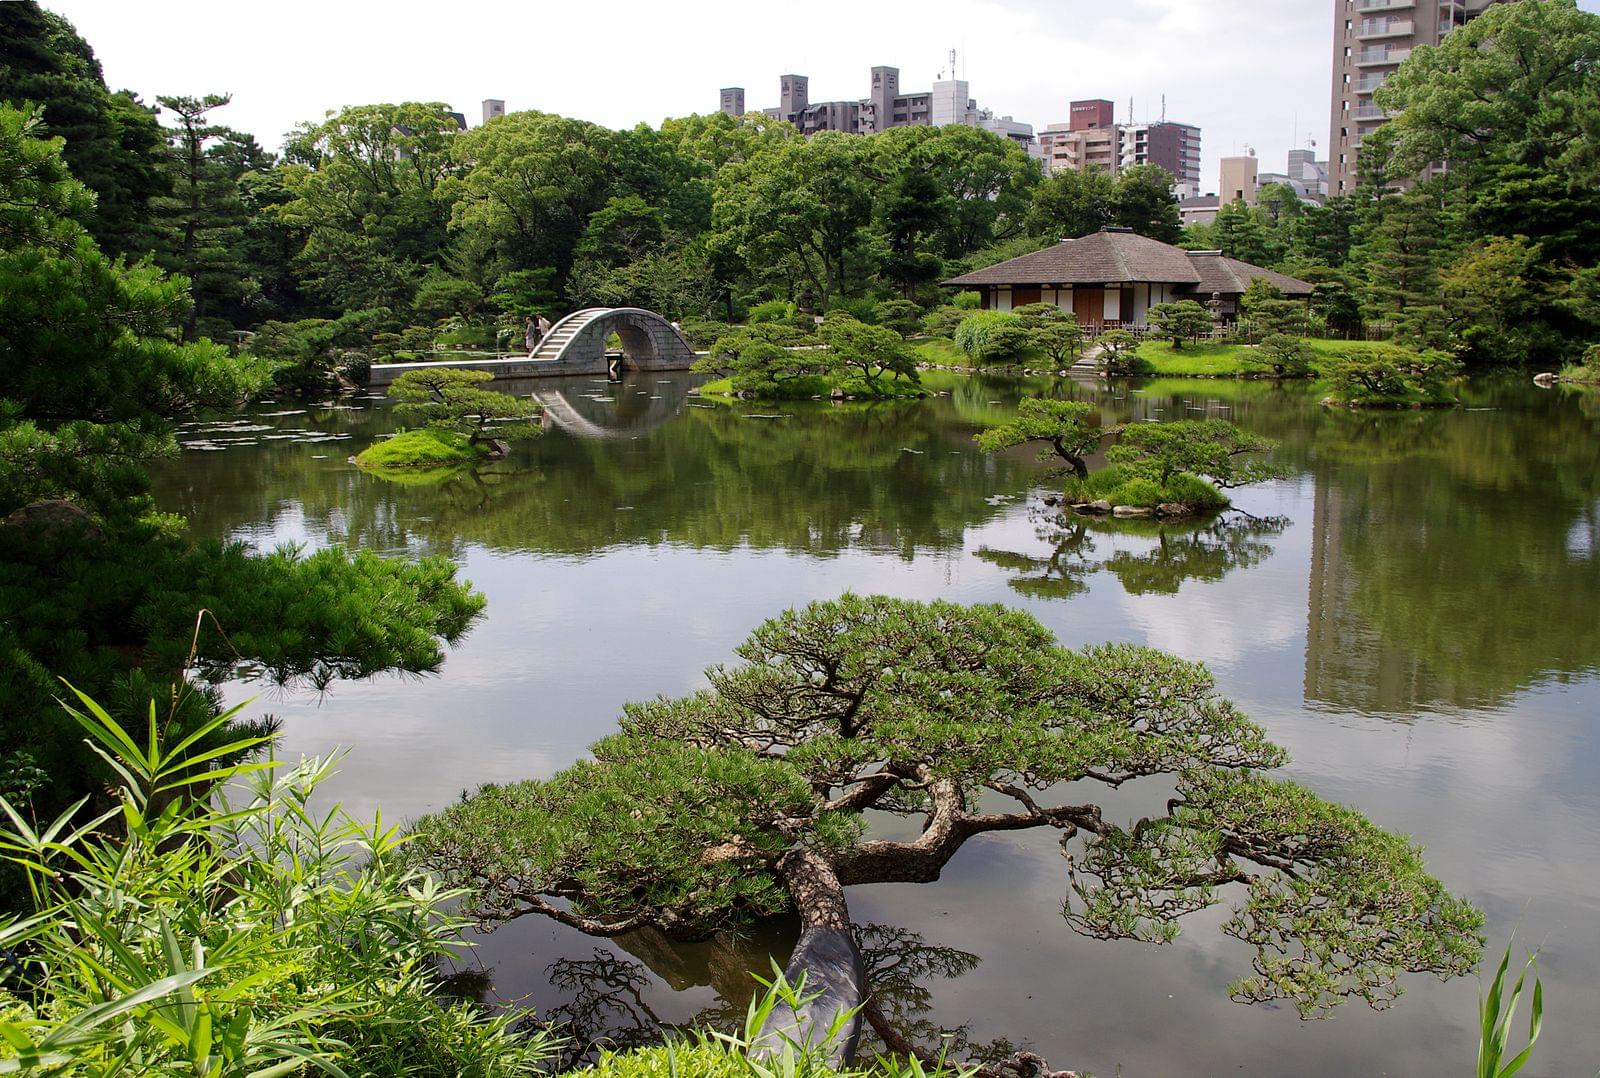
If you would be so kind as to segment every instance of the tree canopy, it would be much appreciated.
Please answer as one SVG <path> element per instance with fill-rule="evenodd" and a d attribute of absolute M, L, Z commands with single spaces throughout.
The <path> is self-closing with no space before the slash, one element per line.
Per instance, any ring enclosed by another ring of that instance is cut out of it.
<path fill-rule="evenodd" d="M 0 106 L 0 521 L 0 731 L 0 767 L 36 776 L 24 790 L 40 813 L 50 813 L 95 788 L 99 766 L 55 703 L 62 677 L 97 695 L 115 716 L 141 711 L 153 695 L 178 701 L 174 729 L 196 728 L 213 714 L 217 703 L 206 683 L 246 673 L 320 685 L 390 669 L 433 670 L 443 661 L 443 643 L 459 639 L 480 613 L 483 601 L 454 579 L 455 568 L 438 559 L 411 565 L 329 548 L 310 555 L 290 546 L 267 556 L 250 554 L 242 544 L 189 543 L 180 520 L 155 512 L 142 464 L 173 449 L 172 424 L 204 407 L 235 405 L 268 383 L 268 365 L 205 341 L 183 344 L 175 338 L 191 304 L 182 278 L 168 277 L 148 261 L 131 265 L 103 254 L 82 223 L 94 202 L 67 170 L 60 139 L 44 139 L 39 113 Z"/>
<path fill-rule="evenodd" d="M 1302 786 L 1269 775 L 1287 755 L 1216 690 L 1204 667 L 1128 644 L 1065 649 L 1029 614 L 1000 607 L 848 596 L 784 613 L 760 626 L 738 650 L 739 663 L 710 668 L 706 690 L 625 707 L 617 733 L 595 744 L 592 756 L 545 780 L 486 787 L 416 825 L 410 857 L 471 894 L 463 908 L 488 924 L 537 913 L 596 936 L 616 935 L 650 925 L 689 939 L 793 908 L 806 924 L 847 926 L 846 886 L 878 882 L 931 882 L 968 839 L 986 833 L 1046 828 L 1068 843 L 1066 919 L 1075 930 L 1098 937 L 1167 942 L 1186 916 L 1236 896 L 1223 931 L 1254 948 L 1253 969 L 1231 986 L 1238 1001 L 1287 1000 L 1314 1016 L 1353 996 L 1380 1008 L 1395 998 L 1405 972 L 1457 976 L 1472 969 L 1479 955 L 1481 915 L 1428 875 L 1417 847 Z M 1110 789 L 1157 775 L 1176 791 L 1160 809 L 1122 824 L 1094 802 L 1057 800 L 1063 782 Z M 863 816 L 868 809 L 902 818 L 910 834 L 879 838 Z"/>

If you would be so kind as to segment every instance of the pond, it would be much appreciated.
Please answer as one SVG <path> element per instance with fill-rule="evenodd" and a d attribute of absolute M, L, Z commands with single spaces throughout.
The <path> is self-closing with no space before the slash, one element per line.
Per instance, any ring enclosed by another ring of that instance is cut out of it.
<path fill-rule="evenodd" d="M 1050 392 L 1094 402 L 1111 422 L 1218 416 L 1278 440 L 1290 478 L 1235 493 L 1241 513 L 1199 526 L 1092 520 L 1058 528 L 1038 501 L 1050 485 L 1030 449 L 985 458 L 970 435 L 1019 395 L 1016 382 L 973 380 L 946 398 L 882 406 L 721 407 L 688 395 L 693 375 L 639 375 L 619 385 L 579 378 L 514 386 L 543 398 L 557 428 L 476 474 L 437 485 L 401 485 L 360 474 L 346 459 L 395 425 L 375 397 L 324 407 L 279 402 L 231 422 L 186 428 L 188 450 L 157 473 L 161 508 L 188 516 L 197 535 L 451 556 L 488 599 L 488 614 L 435 676 L 339 684 L 325 696 L 233 685 L 282 720 L 287 754 L 352 750 L 331 790 L 355 813 L 401 819 L 441 807 L 481 783 L 553 774 L 613 728 L 624 701 L 687 692 L 760 621 L 786 607 L 851 591 L 1025 607 L 1069 644 L 1128 640 L 1208 663 L 1221 689 L 1292 752 L 1288 775 L 1418 840 L 1445 885 L 1485 909 L 1494 957 L 1510 935 L 1541 950 L 1547 1026 L 1528 1074 L 1590 1074 L 1600 1062 L 1600 549 L 1600 396 L 1500 380 L 1470 384 L 1459 412 L 1360 414 L 1323 410 L 1308 387 L 1233 382 L 1051 383 Z M 972 1038 L 1030 1046 L 1059 1066 L 1114 1073 L 1462 1074 L 1475 1056 L 1476 983 L 1414 978 L 1388 1013 L 1350 1002 L 1326 1022 L 1301 1022 L 1293 1009 L 1232 1004 L 1225 985 L 1248 970 L 1249 950 L 1220 932 L 1221 909 L 1189 920 L 1177 942 L 1163 947 L 1079 938 L 1061 918 L 1066 872 L 1054 833 L 1025 832 L 970 841 L 936 883 L 853 888 L 849 900 L 902 1016 Z M 677 946 L 645 935 L 607 943 L 528 917 L 479 939 L 477 991 L 626 1039 L 633 1025 L 742 1008 L 754 972 L 787 955 L 793 926 L 766 925 L 746 938 Z"/>

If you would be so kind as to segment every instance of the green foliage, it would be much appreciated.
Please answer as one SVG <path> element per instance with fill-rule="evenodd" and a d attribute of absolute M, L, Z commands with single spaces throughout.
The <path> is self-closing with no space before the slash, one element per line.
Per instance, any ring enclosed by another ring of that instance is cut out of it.
<path fill-rule="evenodd" d="M 1158 333 L 1170 340 L 1174 349 L 1181 349 L 1185 341 L 1202 335 L 1213 327 L 1209 311 L 1201 304 L 1191 299 L 1154 305 L 1147 312 L 1148 320 Z"/>
<path fill-rule="evenodd" d="M 1113 432 L 1090 420 L 1096 410 L 1082 402 L 1035 398 L 1019 401 L 1016 419 L 994 425 L 974 436 L 982 451 L 992 453 L 1030 442 L 1044 443 L 1040 459 L 1048 459 L 1052 454 L 1067 463 L 1080 478 L 1088 475 L 1085 458 L 1096 451 L 1104 437 Z"/>
<path fill-rule="evenodd" d="M 1447 353 L 1436 351 L 1415 351 L 1359 345 L 1346 351 L 1324 367 L 1333 389 L 1330 399 L 1335 403 L 1352 406 L 1400 407 L 1456 404 L 1452 386 L 1461 373 L 1461 363 Z"/>
<path fill-rule="evenodd" d="M 491 437 L 504 440 L 524 439 L 538 436 L 543 431 L 534 421 L 542 410 L 536 401 L 480 387 L 494 379 L 491 372 L 440 367 L 405 371 L 389 388 L 389 396 L 395 400 L 397 414 L 464 437 L 469 448 Z"/>
<path fill-rule="evenodd" d="M 605 1052 L 594 1066 L 570 1073 L 591 1078 L 678 1078 L 692 1075 L 696 1078 L 973 1078 L 978 1068 L 957 1068 L 944 1064 L 942 1051 L 938 1062 L 924 1065 L 919 1058 L 879 1059 L 868 1065 L 840 1071 L 829 1065 L 829 1054 L 842 1033 L 844 1016 L 840 1016 L 833 1028 L 804 1041 L 788 1033 L 767 1032 L 774 1013 L 797 1012 L 809 996 L 803 981 L 791 987 L 779 973 L 760 995 L 752 999 L 740 1034 L 695 1030 L 691 1036 L 675 1038 L 660 1046 L 623 1052 Z"/>
<path fill-rule="evenodd" d="M 747 320 L 749 324 L 754 325 L 775 323 L 790 324 L 798 313 L 794 303 L 787 301 L 774 299 L 758 304 L 751 308 Z"/>
<path fill-rule="evenodd" d="M 168 190 L 168 178 L 162 162 L 163 135 L 152 111 L 129 92 L 109 93 L 99 63 L 88 45 L 64 18 L 30 2 L 0 5 L 0 40 L 6 43 L 0 63 L 0 101 L 19 109 L 31 104 L 42 112 L 43 135 L 64 140 L 61 153 L 72 173 L 94 196 L 93 203 L 75 215 L 104 252 L 136 258 L 150 249 L 153 239 L 148 226 L 150 200 Z"/>
<path fill-rule="evenodd" d="M 1550 290 L 1542 270 L 1543 251 L 1525 236 L 1496 237 L 1473 244 L 1441 271 L 1439 281 L 1444 315 L 1463 350 L 1464 359 L 1481 365 L 1506 364 L 1521 365 L 1563 349 L 1562 340 L 1540 313 L 1548 306 Z"/>
<path fill-rule="evenodd" d="M 1276 377 L 1303 377 L 1311 372 L 1312 353 L 1301 338 L 1285 334 L 1273 334 L 1265 339 L 1255 348 L 1241 354 L 1242 363 L 1253 369 L 1270 370 Z"/>
<path fill-rule="evenodd" d="M 1138 341 L 1130 331 L 1118 327 L 1102 332 L 1093 342 L 1093 346 L 1099 349 L 1097 364 L 1103 374 L 1113 376 L 1137 375 L 1149 371 L 1149 365 L 1137 352 Z"/>
<path fill-rule="evenodd" d="M 1027 218 L 1029 234 L 1053 240 L 1081 237 L 1098 231 L 1112 221 L 1117 182 L 1107 173 L 1097 170 L 1067 170 L 1056 171 L 1037 188 Z"/>
<path fill-rule="evenodd" d="M 1029 234 L 1053 240 L 1085 236 L 1112 224 L 1164 242 L 1175 242 L 1181 234 L 1181 224 L 1171 176 L 1157 165 L 1127 167 L 1115 178 L 1099 170 L 1061 170 L 1052 175 L 1036 188 L 1027 219 Z"/>
<path fill-rule="evenodd" d="M 879 302 L 874 306 L 874 323 L 893 329 L 903 337 L 910 337 L 922 329 L 923 308 L 913 301 L 902 299 L 893 299 Z"/>
<path fill-rule="evenodd" d="M 1047 319 L 1030 329 L 1030 341 L 1033 346 L 1059 364 L 1077 355 L 1081 349 L 1084 335 L 1081 328 L 1074 318 Z"/>
<path fill-rule="evenodd" d="M 954 337 L 955 346 L 974 364 L 1008 362 L 1016 359 L 1023 350 L 1031 346 L 1031 334 L 1021 318 L 1014 313 L 997 311 L 979 311 L 971 314 L 958 324 Z"/>
<path fill-rule="evenodd" d="M 951 305 L 959 309 L 974 311 L 980 309 L 982 298 L 981 293 L 974 291 L 962 291 L 956 293 L 951 299 Z"/>
<path fill-rule="evenodd" d="M 1542 984 L 1537 975 L 1537 956 L 1531 953 L 1507 996 L 1505 991 L 1513 941 L 1507 947 L 1486 993 L 1480 995 L 1479 1007 L 1480 1027 L 1476 1072 L 1477 1078 L 1512 1078 L 1527 1064 L 1542 1029 L 1543 1013 Z M 1530 972 L 1534 974 L 1530 1019 L 1525 1048 L 1509 1058 L 1512 1025 L 1521 999 L 1526 979 Z"/>
<path fill-rule="evenodd" d="M 1104 501 L 1113 506 L 1130 506 L 1155 510 L 1158 506 L 1182 506 L 1186 514 L 1204 514 L 1227 508 L 1231 504 L 1228 498 L 1212 484 L 1186 473 L 1176 473 L 1163 482 L 1146 474 L 1117 465 L 1113 465 L 1080 478 L 1069 479 L 1063 495 L 1070 504 Z"/>
<path fill-rule="evenodd" d="M 943 338 L 953 338 L 962 321 L 973 313 L 971 309 L 954 305 L 946 305 L 934 309 L 925 316 L 922 322 L 922 330 L 927 336 Z"/>
<path fill-rule="evenodd" d="M 456 468 L 480 461 L 487 452 L 487 447 L 470 443 L 466 436 L 455 431 L 427 427 L 419 429 L 402 431 L 390 438 L 375 443 L 356 456 L 355 463 L 362 468 L 381 473 L 386 470 L 421 468 L 431 469 L 448 468 L 452 474 Z"/>
<path fill-rule="evenodd" d="M 819 337 L 833 354 L 835 362 L 844 368 L 857 372 L 870 384 L 874 384 L 885 374 L 915 382 L 918 378 L 915 359 L 905 345 L 902 336 L 892 328 L 864 324 L 847 314 L 836 311 L 827 316 L 819 328 Z"/>
<path fill-rule="evenodd" d="M 339 375 L 350 377 L 361 374 L 363 366 L 370 362 L 368 349 L 376 345 L 379 335 L 397 328 L 391 311 L 380 309 L 347 311 L 335 319 L 310 318 L 292 322 L 269 321 L 261 324 L 249 341 L 249 354 L 273 364 L 273 384 L 282 390 L 308 396 L 324 396 L 337 388 Z M 429 331 L 424 338 L 414 333 L 404 342 L 419 349 L 431 347 L 435 336 Z"/>
<path fill-rule="evenodd" d="M 1451 170 L 1472 178 L 1494 164 L 1512 163 L 1561 172 L 1590 183 L 1600 174 L 1600 160 L 1595 154 L 1599 108 L 1595 91 L 1600 84 L 1600 17 L 1580 10 L 1574 0 L 1525 0 L 1519 4 L 1495 5 L 1432 48 L 1416 51 L 1378 90 L 1374 100 L 1396 116 L 1385 126 L 1393 145 L 1385 166 L 1397 176 L 1413 175 L 1435 161 L 1450 161 Z"/>
<path fill-rule="evenodd" d="M 31 904 L 23 918 L 0 927 L 0 945 L 18 958 L 20 996 L 0 995 L 0 1069 L 66 1068 L 74 1073 L 231 1076 L 302 1073 L 532 1075 L 552 1053 L 547 1036 L 512 1032 L 513 1016 L 491 1017 L 470 1003 L 441 1001 L 435 993 L 436 963 L 459 948 L 464 921 L 446 912 L 456 895 L 400 863 L 398 829 L 313 806 L 312 797 L 336 761 L 228 763 L 261 748 L 264 737 L 212 743 L 239 714 L 235 708 L 180 737 L 150 702 L 144 727 L 128 729 L 81 693 L 80 709 L 67 709 L 115 777 L 115 807 L 91 819 L 78 803 L 47 826 L 35 827 L 8 801 L 0 848 L 27 876 Z"/>
<path fill-rule="evenodd" d="M 798 904 L 807 909 L 829 885 L 803 866 L 826 864 L 835 888 L 891 880 L 933 880 L 971 834 L 1033 826 L 1072 829 L 1070 922 L 1081 931 L 1114 938 L 1168 939 L 1182 915 L 1218 903 L 1224 886 L 1245 892 L 1227 930 L 1257 947 L 1257 977 L 1236 988 L 1239 999 L 1287 998 L 1313 1012 L 1348 994 L 1382 1005 L 1403 969 L 1457 976 L 1477 962 L 1481 916 L 1426 875 L 1415 847 L 1299 786 L 1257 773 L 1283 764 L 1286 755 L 1232 705 L 1219 697 L 1205 668 L 1148 649 L 1116 644 L 1070 651 L 1028 614 L 1005 608 L 848 595 L 784 613 L 758 627 L 738 651 L 739 663 L 710 669 L 706 690 L 626 706 L 616 733 L 593 746 L 593 756 L 546 780 L 486 787 L 416 825 L 410 860 L 471 891 L 462 912 L 490 921 L 535 912 L 592 934 L 612 935 L 650 924 L 689 937 Z M 1125 827 L 1109 823 L 1098 806 L 1051 804 L 1049 793 L 1064 782 L 1123 784 L 1138 776 L 1164 776 L 1179 792 L 1164 808 Z M 869 810 L 900 816 L 915 837 L 866 838 L 862 814 Z M 1010 807 L 997 813 L 975 801 L 984 790 Z"/>
<path fill-rule="evenodd" d="M 441 259 L 447 243 L 446 226 L 452 215 L 445 184 L 457 171 L 451 152 L 458 128 L 444 103 L 410 103 L 348 106 L 317 124 L 306 124 L 292 134 L 285 148 L 286 163 L 278 170 L 287 198 L 272 210 L 279 221 L 304 239 L 293 259 L 312 293 L 336 309 L 409 308 L 429 267 Z"/>
<path fill-rule="evenodd" d="M 173 449 L 172 423 L 202 408 L 231 406 L 265 386 L 269 366 L 258 356 L 231 356 L 211 343 L 179 344 L 174 338 L 189 306 L 183 284 L 145 261 L 131 266 L 102 255 L 77 218 L 89 206 L 82 187 L 65 174 L 59 142 L 41 140 L 37 117 L 0 105 L 0 430 L 0 517 L 23 511 L 0 532 L 0 757 L 9 766 L 24 750 L 45 777 L 29 780 L 32 809 L 51 816 L 83 794 L 103 787 L 106 776 L 55 704 L 59 674 L 90 690 L 118 716 L 137 715 L 152 696 L 180 701 L 171 718 L 175 737 L 202 726 L 215 713 L 214 693 L 189 686 L 190 671 L 219 679 L 266 674 L 318 683 L 390 669 L 432 670 L 443 661 L 442 643 L 460 638 L 482 607 L 439 561 L 408 565 L 331 549 L 307 556 L 291 548 L 262 558 L 237 545 L 186 543 L 179 521 L 154 513 L 143 465 Z"/>
<path fill-rule="evenodd" d="M 795 348 L 807 339 L 786 323 L 776 322 L 758 324 L 734 330 L 717 339 L 706 356 L 696 359 L 692 370 L 728 376 L 732 392 L 761 398 L 778 399 L 795 396 L 810 396 L 826 392 L 833 377 L 839 373 L 839 362 L 831 348 Z"/>
<path fill-rule="evenodd" d="M 1182 473 L 1193 475 L 1224 489 L 1256 483 L 1280 475 L 1279 470 L 1257 458 L 1276 447 L 1272 440 L 1253 435 L 1224 420 L 1207 419 L 1135 424 L 1124 428 L 1117 444 L 1107 451 L 1107 459 L 1130 475 L 1146 477 L 1163 486 Z"/>
<path fill-rule="evenodd" d="M 729 323 L 708 319 L 687 319 L 681 323 L 682 331 L 692 346 L 698 349 L 708 349 L 718 339 L 734 329 Z"/>
<path fill-rule="evenodd" d="M 212 334 L 227 330 L 256 304 L 255 286 L 240 259 L 246 210 L 240 196 L 239 177 L 248 168 L 265 163 L 265 156 L 250 137 L 209 121 L 209 113 L 230 103 L 226 94 L 202 97 L 159 96 L 161 107 L 177 116 L 177 126 L 167 131 L 172 193 L 151 199 L 151 208 L 161 225 L 158 247 L 160 265 L 171 272 L 183 274 L 189 280 L 192 302 L 183 326 L 184 340 L 195 340 L 202 329 Z"/>

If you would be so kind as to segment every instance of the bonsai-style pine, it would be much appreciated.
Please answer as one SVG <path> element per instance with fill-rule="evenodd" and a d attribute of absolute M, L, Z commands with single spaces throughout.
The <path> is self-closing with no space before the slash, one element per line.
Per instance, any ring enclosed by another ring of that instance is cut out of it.
<path fill-rule="evenodd" d="M 1462 371 L 1460 361 L 1448 353 L 1435 350 L 1416 352 L 1390 346 L 1364 345 L 1347 351 L 1332 362 L 1328 370 L 1334 390 L 1325 403 L 1356 407 L 1448 407 L 1457 403 L 1451 387 Z"/>
<path fill-rule="evenodd" d="M 1151 307 L 1147 313 L 1148 320 L 1160 335 L 1169 339 L 1174 350 L 1180 350 L 1186 341 L 1196 338 L 1212 329 L 1211 315 L 1204 306 L 1194 300 L 1182 300 L 1175 302 L 1158 304 Z"/>
<path fill-rule="evenodd" d="M 1275 448 L 1275 442 L 1249 433 L 1223 420 L 1192 420 L 1113 427 L 1100 427 L 1093 408 L 1083 402 L 1027 397 L 1019 403 L 1017 417 L 979 433 L 974 438 L 985 452 L 995 452 L 1029 442 L 1043 443 L 1040 460 L 1062 459 L 1073 471 L 1065 492 L 1068 502 L 1088 512 L 1109 512 L 1119 509 L 1135 510 L 1141 515 L 1186 516 L 1225 508 L 1229 503 L 1222 490 L 1274 478 L 1281 473 L 1259 457 Z M 1103 438 L 1121 435 L 1105 455 L 1111 466 L 1091 475 L 1085 458 L 1097 451 Z"/>
<path fill-rule="evenodd" d="M 1097 422 L 1098 416 L 1094 408 L 1083 402 L 1038 398 L 1025 398 L 1019 403 L 1017 417 L 979 433 L 974 437 L 982 451 L 993 453 L 1029 442 L 1045 443 L 1039 459 L 1048 461 L 1053 455 L 1066 463 L 1079 479 L 1090 476 L 1085 458 L 1097 450 L 1102 439 L 1119 428 L 1104 428 Z"/>
<path fill-rule="evenodd" d="M 1405 973 L 1465 974 L 1480 958 L 1482 915 L 1428 874 L 1417 846 L 1299 784 L 1271 776 L 1288 755 L 1216 690 L 1206 668 L 1147 648 L 1117 644 L 1069 650 L 1029 614 L 1005 608 L 848 595 L 784 613 L 759 627 L 738 650 L 740 663 L 711 668 L 701 692 L 628 705 L 616 733 L 593 745 L 593 755 L 546 780 L 487 786 L 416 826 L 410 857 L 451 885 L 471 889 L 463 910 L 489 924 L 536 913 L 597 937 L 653 926 L 677 938 L 696 938 L 792 910 L 807 927 L 849 928 L 846 887 L 881 882 L 932 882 L 970 838 L 996 832 L 1037 829 L 1058 835 L 1066 854 L 1064 917 L 1073 930 L 1099 938 L 1169 942 L 1186 915 L 1231 901 L 1223 931 L 1254 949 L 1253 969 L 1230 986 L 1237 1001 L 1291 1000 L 1305 1016 L 1321 1015 L 1349 997 L 1383 1008 L 1399 994 Z M 1151 778 L 1148 811 L 1118 819 L 1141 778 Z M 872 832 L 868 810 L 906 820 L 890 837 Z M 1119 791 L 1114 812 L 1096 802 L 1094 788 Z"/>
<path fill-rule="evenodd" d="M 374 468 L 423 467 L 471 463 L 485 456 L 503 455 L 505 448 L 493 443 L 537 437 L 543 430 L 533 421 L 540 415 L 540 406 L 533 400 L 479 387 L 494 377 L 488 372 L 443 367 L 404 372 L 390 387 L 389 396 L 397 401 L 396 413 L 403 418 L 423 421 L 423 428 L 406 431 L 369 448 L 357 457 L 357 464 Z"/>
<path fill-rule="evenodd" d="M 1250 371 L 1268 373 L 1276 377 L 1303 377 L 1312 372 L 1312 352 L 1303 339 L 1287 334 L 1273 334 L 1266 337 L 1257 347 L 1244 350 L 1241 355 L 1241 363 Z"/>

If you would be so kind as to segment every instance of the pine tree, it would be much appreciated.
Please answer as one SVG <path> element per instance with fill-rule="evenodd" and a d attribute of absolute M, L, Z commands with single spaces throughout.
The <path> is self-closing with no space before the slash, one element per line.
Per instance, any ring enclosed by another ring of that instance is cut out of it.
<path fill-rule="evenodd" d="M 163 95 L 157 101 L 176 116 L 176 125 L 167 129 L 172 193 L 154 200 L 152 204 L 164 225 L 158 259 L 165 269 L 187 276 L 191 283 L 193 304 L 182 328 L 185 341 L 197 339 L 202 324 L 213 331 L 230 325 L 229 315 L 236 312 L 252 291 L 240 255 L 246 215 L 239 189 L 239 176 L 260 163 L 264 155 L 251 137 L 208 122 L 208 113 L 229 103 L 230 95 L 208 95 L 203 98 Z"/>

